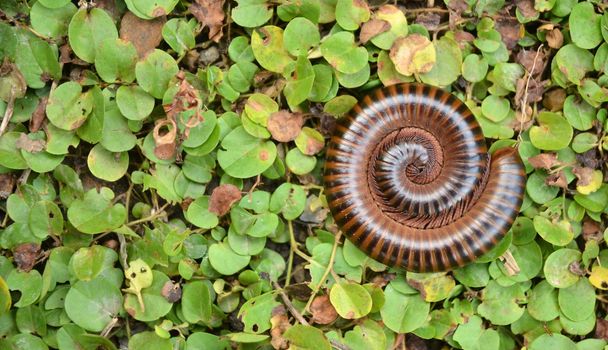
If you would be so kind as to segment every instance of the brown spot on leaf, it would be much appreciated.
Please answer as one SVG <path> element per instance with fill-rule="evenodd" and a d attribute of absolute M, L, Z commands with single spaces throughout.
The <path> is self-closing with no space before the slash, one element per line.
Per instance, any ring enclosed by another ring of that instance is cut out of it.
<path fill-rule="evenodd" d="M 268 160 L 269 156 L 268 151 L 266 150 L 261 150 L 259 154 L 259 158 L 261 161 L 265 161 Z"/>
<path fill-rule="evenodd" d="M 536 169 L 544 169 L 548 170 L 555 166 L 556 166 L 562 163 L 557 160 L 557 153 L 542 153 L 535 156 L 528 158 L 528 162 Z"/>
<path fill-rule="evenodd" d="M 223 7 L 225 0 L 195 0 L 189 7 L 190 12 L 196 17 L 203 26 L 209 28 L 209 39 L 215 42 L 219 42 L 219 41 L 223 35 L 222 30 L 223 23 L 225 16 L 223 9 Z"/>
<path fill-rule="evenodd" d="M 280 142 L 287 142 L 292 141 L 297 137 L 301 130 L 304 123 L 303 117 L 301 113 L 291 113 L 286 110 L 282 110 L 272 113 L 268 119 L 267 127 L 271 134 L 273 139 Z"/>
<path fill-rule="evenodd" d="M 390 50 L 389 56 L 393 62 L 397 71 L 404 75 L 409 76 L 415 73 L 426 73 L 431 70 L 436 60 L 434 47 L 429 39 L 419 34 L 411 34 L 406 37 L 397 38 Z"/>
<path fill-rule="evenodd" d="M 24 243 L 20 244 L 13 249 L 13 255 L 14 261 L 19 269 L 25 272 L 29 272 L 33 268 L 40 253 L 40 245 L 33 243 Z"/>
<path fill-rule="evenodd" d="M 321 151 L 324 147 L 324 142 L 313 137 L 308 137 L 307 139 L 305 152 L 303 152 L 304 154 L 309 155 L 313 155 Z"/>
<path fill-rule="evenodd" d="M 31 140 L 27 134 L 22 133 L 15 143 L 15 147 L 18 149 L 22 149 L 26 151 L 26 152 L 35 153 L 39 152 L 45 149 L 46 143 L 44 140 Z"/>
<path fill-rule="evenodd" d="M 166 17 L 161 17 L 150 20 L 144 20 L 136 16 L 132 12 L 128 12 L 122 17 L 120 32 L 120 38 L 130 42 L 134 45 L 140 58 L 145 57 L 147 53 L 155 49 L 160 43 L 162 39 L 162 29 L 166 21 Z"/>
<path fill-rule="evenodd" d="M 208 211 L 219 216 L 223 216 L 229 212 L 232 205 L 241 199 L 241 191 L 235 186 L 231 184 L 222 184 L 214 189 L 210 197 Z"/>
<path fill-rule="evenodd" d="M 372 20 L 365 22 L 361 27 L 359 38 L 360 42 L 364 44 L 377 35 L 390 30 L 391 26 L 389 22 L 384 20 L 378 19 L 372 19 Z"/>
<path fill-rule="evenodd" d="M 181 286 L 179 283 L 175 283 L 175 284 L 171 281 L 167 281 L 163 286 L 161 290 L 161 294 L 168 302 L 173 303 L 174 303 L 180 300 L 182 295 L 182 291 Z"/>
<path fill-rule="evenodd" d="M 331 303 L 328 295 L 316 296 L 310 306 L 310 311 L 312 315 L 311 321 L 315 323 L 324 325 L 329 324 L 335 321 L 338 316 L 337 312 L 334 307 Z"/>

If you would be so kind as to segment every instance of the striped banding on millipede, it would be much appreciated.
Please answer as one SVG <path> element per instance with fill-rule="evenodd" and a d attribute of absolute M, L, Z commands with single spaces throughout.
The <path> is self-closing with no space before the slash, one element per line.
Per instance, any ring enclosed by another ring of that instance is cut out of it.
<path fill-rule="evenodd" d="M 525 182 L 524 166 L 515 148 L 503 148 L 490 156 L 480 126 L 471 112 L 459 99 L 444 90 L 421 84 L 403 84 L 376 90 L 372 95 L 364 97 L 345 117 L 341 118 L 331 139 L 327 153 L 324 180 L 329 207 L 339 227 L 352 242 L 372 257 L 388 265 L 399 266 L 411 271 L 425 272 L 450 270 L 472 261 L 496 245 L 510 228 L 522 204 Z"/>

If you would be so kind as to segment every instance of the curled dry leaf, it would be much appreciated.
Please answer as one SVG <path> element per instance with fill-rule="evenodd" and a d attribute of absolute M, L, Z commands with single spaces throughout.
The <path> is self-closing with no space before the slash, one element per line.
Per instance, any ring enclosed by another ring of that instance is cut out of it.
<path fill-rule="evenodd" d="M 205 28 L 205 26 L 209 28 L 209 39 L 215 42 L 219 42 L 223 35 L 222 31 L 222 27 L 225 15 L 223 10 L 224 0 L 196 0 L 190 5 L 189 10 L 201 23 Z"/>
<path fill-rule="evenodd" d="M 154 155 L 160 159 L 165 160 L 171 159 L 176 156 L 177 145 L 176 141 L 177 129 L 175 121 L 171 119 L 165 119 L 157 121 L 153 130 L 153 137 L 155 142 Z"/>
<path fill-rule="evenodd" d="M 577 185 L 580 186 L 584 186 L 588 185 L 592 182 L 594 169 L 587 167 L 573 167 L 572 172 L 578 179 Z"/>
<path fill-rule="evenodd" d="M 525 30 L 523 26 L 517 20 L 513 19 L 501 19 L 496 22 L 495 29 L 501 34 L 501 38 L 506 47 L 510 50 L 514 49 L 517 45 L 518 41 L 524 36 Z"/>
<path fill-rule="evenodd" d="M 568 187 L 568 183 L 564 172 L 562 171 L 557 172 L 559 173 L 555 173 L 549 174 L 545 180 L 545 184 L 549 186 L 553 186 L 562 188 L 566 189 Z"/>
<path fill-rule="evenodd" d="M 272 315 L 270 320 L 271 324 L 271 328 L 270 332 L 271 338 L 271 344 L 274 349 L 287 349 L 289 345 L 287 340 L 283 337 L 283 333 L 289 328 L 291 327 L 284 305 L 279 305 L 272 310 Z"/>
<path fill-rule="evenodd" d="M 0 198 L 5 199 L 7 199 L 13 191 L 16 182 L 16 178 L 14 174 L 12 173 L 3 173 L 5 174 L 0 174 Z"/>
<path fill-rule="evenodd" d="M 31 140 L 27 134 L 22 133 L 15 143 L 15 147 L 18 149 L 22 149 L 27 152 L 34 153 L 40 152 L 45 149 L 47 143 L 43 140 Z"/>
<path fill-rule="evenodd" d="M 516 62 L 521 64 L 527 72 L 533 76 L 540 74 L 543 70 L 546 63 L 545 52 L 542 50 L 522 50 L 517 54 L 516 58 Z"/>
<path fill-rule="evenodd" d="M 549 47 L 554 49 L 558 49 L 562 47 L 564 38 L 562 32 L 557 28 L 550 30 L 546 35 L 546 39 Z"/>
<path fill-rule="evenodd" d="M 538 16 L 538 12 L 534 7 L 534 1 L 532 0 L 516 0 L 516 4 L 517 8 L 522 14 L 524 17 L 529 18 L 533 18 L 537 16 Z"/>
<path fill-rule="evenodd" d="M 281 142 L 287 142 L 295 140 L 302 128 L 304 121 L 303 117 L 301 113 L 291 113 L 286 110 L 281 110 L 271 114 L 268 119 L 267 128 L 270 132 L 274 140 Z"/>
<path fill-rule="evenodd" d="M 321 295 L 316 297 L 313 301 L 310 306 L 310 311 L 312 315 L 311 321 L 315 323 L 324 325 L 329 324 L 333 322 L 337 319 L 338 315 L 337 311 L 331 303 L 328 295 Z"/>
<path fill-rule="evenodd" d="M 564 102 L 567 96 L 566 90 L 560 88 L 556 88 L 545 93 L 542 103 L 544 107 L 552 112 L 558 111 L 563 109 Z"/>
<path fill-rule="evenodd" d="M 602 232 L 601 228 L 600 223 L 597 222 L 588 218 L 583 221 L 582 231 L 584 240 L 596 240 L 598 241 L 602 239 Z"/>
<path fill-rule="evenodd" d="M 46 115 L 46 107 L 48 100 L 48 96 L 43 96 L 40 100 L 36 108 L 32 114 L 29 125 L 30 132 L 36 132 L 41 128 L 42 124 L 45 119 Z"/>
<path fill-rule="evenodd" d="M 129 11 L 128 10 L 122 19 L 120 29 L 120 38 L 130 42 L 134 45 L 140 58 L 145 57 L 147 53 L 153 51 L 160 43 L 162 39 L 162 29 L 166 21 L 166 17 L 160 17 L 150 20 L 145 20 L 138 17 Z"/>
<path fill-rule="evenodd" d="M 402 74 L 408 76 L 415 74 L 426 73 L 431 70 L 436 60 L 436 52 L 432 43 L 425 37 L 419 34 L 412 34 L 405 37 L 401 37 L 396 40 L 391 48 L 389 55 L 394 64 L 397 71 Z"/>
<path fill-rule="evenodd" d="M 222 184 L 214 189 L 210 197 L 208 211 L 219 216 L 222 216 L 229 212 L 232 205 L 237 202 L 241 199 L 241 191 L 235 186 L 231 184 Z"/>
<path fill-rule="evenodd" d="M 173 303 L 174 303 L 180 300 L 182 295 L 182 291 L 181 286 L 179 283 L 174 283 L 171 281 L 167 281 L 163 286 L 161 290 L 161 294 L 168 302 Z"/>
<path fill-rule="evenodd" d="M 557 153 L 542 153 L 535 156 L 528 158 L 528 162 L 536 169 L 544 169 L 549 170 L 553 167 L 562 164 L 557 159 Z"/>
<path fill-rule="evenodd" d="M 427 30 L 431 31 L 435 31 L 438 29 L 441 22 L 441 16 L 437 13 L 427 12 L 429 13 L 420 13 L 416 18 L 415 23 L 424 26 Z"/>
<path fill-rule="evenodd" d="M 391 29 L 391 26 L 389 22 L 381 19 L 372 19 L 366 22 L 362 25 L 359 37 L 360 42 L 364 44 L 368 42 L 372 38 Z"/>
<path fill-rule="evenodd" d="M 19 269 L 23 271 L 28 272 L 33 268 L 40 253 L 40 245 L 33 243 L 24 243 L 16 246 L 13 250 L 13 255 L 14 261 Z"/>

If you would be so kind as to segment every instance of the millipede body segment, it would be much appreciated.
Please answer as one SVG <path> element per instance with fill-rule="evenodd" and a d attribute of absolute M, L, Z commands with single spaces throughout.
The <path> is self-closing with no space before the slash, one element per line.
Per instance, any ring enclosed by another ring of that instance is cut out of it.
<path fill-rule="evenodd" d="M 504 148 L 489 156 L 481 128 L 469 109 L 457 98 L 444 90 L 421 84 L 403 84 L 380 89 L 365 98 L 340 120 L 330 141 L 326 159 L 324 182 L 330 209 L 339 227 L 352 242 L 372 257 L 388 265 L 399 266 L 411 271 L 425 272 L 450 270 L 472 261 L 495 246 L 510 228 L 522 204 L 525 182 L 525 170 L 515 148 Z"/>

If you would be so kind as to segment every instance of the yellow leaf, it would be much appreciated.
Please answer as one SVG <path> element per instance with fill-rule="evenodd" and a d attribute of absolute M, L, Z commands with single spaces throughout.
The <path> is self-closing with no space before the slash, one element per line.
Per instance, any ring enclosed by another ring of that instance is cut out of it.
<path fill-rule="evenodd" d="M 590 275 L 589 280 L 593 286 L 594 286 L 599 289 L 604 290 L 608 290 L 608 268 L 600 266 L 594 266 L 592 272 Z"/>

